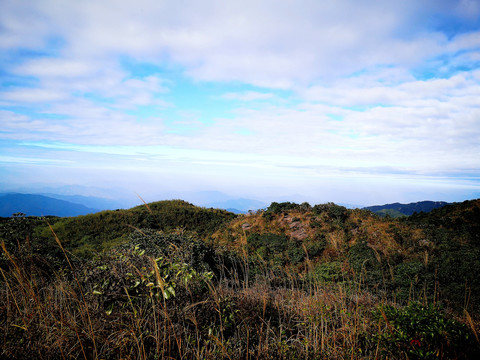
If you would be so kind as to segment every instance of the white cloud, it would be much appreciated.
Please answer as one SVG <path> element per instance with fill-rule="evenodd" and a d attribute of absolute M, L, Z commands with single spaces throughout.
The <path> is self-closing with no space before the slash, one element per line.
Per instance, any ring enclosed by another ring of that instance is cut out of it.
<path fill-rule="evenodd" d="M 42 103 L 56 101 L 60 101 L 66 98 L 67 94 L 64 93 L 55 89 L 33 88 L 14 88 L 7 91 L 0 92 L 0 99 L 16 104 L 20 103 L 22 104 L 27 103 Z"/>
<path fill-rule="evenodd" d="M 274 97 L 274 95 L 270 93 L 264 93 L 252 91 L 245 91 L 247 92 L 237 93 L 227 93 L 222 95 L 222 98 L 229 100 L 249 101 L 262 100 L 270 99 Z"/>
<path fill-rule="evenodd" d="M 477 43 L 478 35 L 463 35 L 450 41 L 438 30 L 432 32 L 422 16 L 435 9 L 445 17 L 453 10 L 429 3 L 421 4 L 415 1 L 404 1 L 399 3 L 370 1 L 362 2 L 343 0 L 334 3 L 311 1 L 279 3 L 275 1 L 245 1 L 240 4 L 232 1 L 220 2 L 212 1 L 175 3 L 171 2 L 141 1 L 135 4 L 127 1 L 93 1 L 71 2 L 48 0 L 44 1 L 7 2 L 5 6 L 8 16 L 1 17 L 9 46 L 21 47 L 44 42 L 49 34 L 60 36 L 65 43 L 62 53 L 93 59 L 106 59 L 110 56 L 127 55 L 155 62 L 174 61 L 184 66 L 188 74 L 202 80 L 230 81 L 237 80 L 263 86 L 292 87 L 297 82 L 307 83 L 314 79 L 343 75 L 381 64 L 401 66 L 409 66 L 442 53 L 449 48 L 455 49 L 473 46 Z M 17 25 L 33 17 L 37 20 L 29 23 L 29 32 Z M 69 63 L 72 72 L 84 70 L 81 64 Z M 460 8 L 470 9 L 473 5 L 466 2 Z M 469 16 L 466 10 L 458 16 Z M 29 10 L 23 11 L 28 4 Z"/>
<path fill-rule="evenodd" d="M 377 176 L 384 173 L 435 174 L 467 173 L 480 168 L 480 73 L 477 69 L 480 54 L 480 34 L 474 25 L 478 23 L 479 2 L 468 0 L 458 2 L 414 1 L 389 2 L 341 0 L 330 2 L 309 0 L 280 2 L 271 0 L 181 2 L 149 0 L 135 2 L 114 0 L 98 1 L 25 0 L 20 2 L 7 0 L 2 3 L 0 48 L 4 51 L 0 59 L 5 76 L 0 94 L 1 118 L 3 139 L 87 145 L 102 153 L 100 146 L 128 146 L 139 150 L 120 163 L 125 168 L 137 168 L 137 162 L 161 167 L 163 158 L 154 154 L 160 145 L 177 155 L 169 157 L 168 170 L 188 173 L 192 168 L 227 169 L 226 178 L 235 166 L 254 172 L 262 168 L 280 177 L 317 179 L 323 176 Z M 139 76 L 124 64 L 123 59 L 131 59 L 132 63 L 153 65 L 146 75 Z M 126 155 L 115 152 L 95 166 L 119 166 L 109 157 Z M 206 89 L 213 89 L 204 99 L 184 100 Z M 230 104 L 232 109 L 214 117 L 209 114 Z M 147 117 L 134 112 L 142 107 L 153 108 Z M 449 20 L 464 30 L 452 34 Z M 171 110 L 169 122 L 162 117 L 167 106 Z M 86 150 L 70 146 L 71 150 L 82 153 Z M 274 92 L 273 88 L 291 90 L 287 92 Z M 28 115 L 15 114 L 20 107 Z"/>
<path fill-rule="evenodd" d="M 11 71 L 18 76 L 32 76 L 37 80 L 35 87 L 21 87 L 7 88 L 0 94 L 0 98 L 15 104 L 30 103 L 45 104 L 45 107 L 51 107 L 57 103 L 71 102 L 76 98 L 87 96 L 108 100 L 110 106 L 125 109 L 130 109 L 139 106 L 168 106 L 168 104 L 158 96 L 169 91 L 160 77 L 152 75 L 141 78 L 132 78 L 130 74 L 120 68 L 118 64 L 111 66 L 109 62 L 103 61 L 92 61 L 83 59 L 55 58 L 36 58 L 26 61 L 22 64 L 13 66 Z M 71 108 L 72 113 L 76 112 L 76 108 Z"/>
<path fill-rule="evenodd" d="M 56 58 L 37 58 L 16 66 L 13 70 L 14 73 L 23 76 L 33 76 L 39 78 L 58 78 L 65 79 L 82 77 L 91 75 L 98 72 L 98 64 L 92 63 L 87 60 Z"/>
<path fill-rule="evenodd" d="M 9 111 L 3 111 L 0 115 L 2 119 L 2 133 L 0 137 L 6 139 L 59 142 L 65 142 L 75 144 L 120 145 L 147 145 L 162 142 L 165 136 L 165 128 L 161 119 L 153 118 L 140 122 L 133 116 L 127 115 L 120 111 L 107 109 L 87 101 L 78 101 L 78 102 L 56 105 L 52 110 L 55 115 L 65 116 L 65 118 L 54 118 L 21 116 Z"/>
<path fill-rule="evenodd" d="M 430 101 L 450 101 L 459 97 L 464 97 L 478 94 L 480 88 L 478 79 L 474 79 L 478 75 L 478 71 L 457 75 L 444 79 L 433 79 L 424 81 L 411 79 L 393 84 L 386 85 L 379 81 L 371 81 L 369 76 L 364 77 L 360 76 L 356 78 L 339 80 L 333 85 L 328 87 L 322 86 L 313 86 L 305 90 L 302 94 L 307 100 L 321 102 L 339 106 L 368 106 L 389 105 L 416 106 L 427 99 Z"/>

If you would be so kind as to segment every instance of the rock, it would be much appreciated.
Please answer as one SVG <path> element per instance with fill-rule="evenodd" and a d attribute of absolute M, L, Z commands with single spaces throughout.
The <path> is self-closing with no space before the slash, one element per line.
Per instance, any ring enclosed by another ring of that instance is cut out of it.
<path fill-rule="evenodd" d="M 303 228 L 299 228 L 291 233 L 291 236 L 295 239 L 299 240 L 303 240 L 307 238 L 309 236 Z"/>
<path fill-rule="evenodd" d="M 289 227 L 295 229 L 300 227 L 301 225 L 302 224 L 298 221 L 294 222 L 289 223 Z"/>

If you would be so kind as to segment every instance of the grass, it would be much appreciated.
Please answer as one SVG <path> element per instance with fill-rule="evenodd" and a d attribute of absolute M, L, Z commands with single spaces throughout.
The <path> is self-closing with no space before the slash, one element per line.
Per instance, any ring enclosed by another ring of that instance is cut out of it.
<path fill-rule="evenodd" d="M 291 273 L 280 281 L 268 266 L 247 285 L 236 272 L 241 269 L 232 268 L 229 275 L 213 277 L 186 267 L 177 267 L 173 258 L 166 262 L 152 258 L 137 249 L 112 254 L 78 268 L 71 264 L 68 269 L 57 271 L 48 279 L 34 269 L 36 264 L 28 264 L 28 259 L 15 259 L 3 246 L 3 252 L 10 262 L 9 268 L 1 270 L 2 279 L 0 291 L 2 340 L 1 358 L 17 358 L 152 359 L 160 358 L 191 359 L 359 359 L 382 358 L 431 358 L 414 352 L 418 335 L 412 330 L 405 332 L 388 315 L 399 309 L 407 309 L 364 289 L 361 284 L 352 280 L 335 282 L 312 278 L 308 281 L 300 281 Z M 434 357 L 444 354 L 459 358 L 468 358 L 470 351 L 478 350 L 477 323 L 466 313 L 465 321 L 468 325 L 449 319 L 452 323 L 440 332 L 438 344 L 428 345 Z M 167 297 L 166 290 L 170 285 L 175 292 Z M 444 314 L 429 308 L 435 315 L 443 319 Z M 461 348 L 467 343 L 474 347 Z M 434 329 L 438 324 L 428 325 Z"/>

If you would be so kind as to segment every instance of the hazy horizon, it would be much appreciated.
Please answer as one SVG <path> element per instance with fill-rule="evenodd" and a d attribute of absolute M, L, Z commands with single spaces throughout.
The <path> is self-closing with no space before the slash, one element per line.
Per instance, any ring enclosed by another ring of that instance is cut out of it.
<path fill-rule="evenodd" d="M 312 203 L 333 202 L 367 206 L 397 202 L 406 203 L 427 200 L 457 202 L 480 197 L 480 0 L 387 2 L 342 0 L 333 2 L 309 1 L 286 2 L 270 1 L 187 1 L 180 4 L 170 1 L 90 1 L 74 2 L 55 0 L 6 1 L 0 4 L 0 191 L 71 187 L 90 195 L 135 198 L 135 193 L 150 201 L 207 191 L 219 191 L 235 198 L 250 198 L 262 201 L 303 200 Z"/>
<path fill-rule="evenodd" d="M 424 195 L 412 193 L 410 198 L 400 199 L 396 198 L 374 201 L 374 196 L 363 202 L 351 202 L 348 197 L 342 198 L 327 198 L 305 195 L 299 193 L 268 196 L 264 194 L 242 193 L 227 193 L 216 190 L 180 191 L 167 191 L 141 194 L 124 188 L 115 188 L 111 189 L 76 185 L 66 185 L 55 187 L 45 184 L 37 184 L 26 187 L 9 187 L 0 183 L 1 193 L 39 194 L 52 197 L 63 196 L 67 200 L 75 203 L 74 197 L 78 196 L 95 199 L 96 198 L 115 202 L 115 208 L 128 208 L 150 202 L 177 199 L 184 200 L 198 206 L 238 209 L 243 211 L 264 208 L 268 206 L 273 202 L 283 202 L 287 201 L 299 203 L 307 202 L 311 205 L 333 202 L 351 208 L 360 208 L 377 205 L 383 205 L 393 203 L 401 203 L 405 204 L 426 201 L 443 201 L 452 203 L 475 199 L 475 198 L 421 197 Z M 252 206 L 246 207 L 232 205 L 227 207 L 227 203 L 236 203 L 246 200 L 246 204 L 252 204 Z M 89 205 L 88 201 L 84 205 L 94 207 Z"/>

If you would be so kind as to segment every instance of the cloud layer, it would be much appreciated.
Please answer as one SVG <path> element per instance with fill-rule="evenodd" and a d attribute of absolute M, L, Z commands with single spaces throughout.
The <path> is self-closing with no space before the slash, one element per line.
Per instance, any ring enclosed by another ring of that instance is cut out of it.
<path fill-rule="evenodd" d="M 0 13 L 0 98 L 1 140 L 9 143 L 3 162 L 23 164 L 36 156 L 33 148 L 42 147 L 41 160 L 57 155 L 79 167 L 93 167 L 93 152 L 107 164 L 140 171 L 163 166 L 182 177 L 201 163 L 219 178 L 237 177 L 246 169 L 263 169 L 265 180 L 280 175 L 314 180 L 327 174 L 333 178 L 358 176 L 427 177 L 432 181 L 446 178 L 478 183 L 480 173 L 480 2 L 475 0 L 382 2 L 341 0 L 333 2 L 294 1 L 186 1 L 181 4 L 170 1 L 94 1 L 68 2 L 56 0 L 22 1 L 5 0 Z"/>

